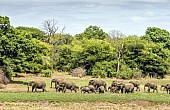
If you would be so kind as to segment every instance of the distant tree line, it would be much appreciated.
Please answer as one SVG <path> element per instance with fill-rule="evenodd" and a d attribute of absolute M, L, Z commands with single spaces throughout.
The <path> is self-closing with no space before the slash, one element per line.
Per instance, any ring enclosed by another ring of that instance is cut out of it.
<path fill-rule="evenodd" d="M 83 68 L 83 71 L 86 70 L 86 74 L 95 77 L 115 77 L 124 79 L 128 79 L 148 76 L 153 77 L 164 78 L 164 74 L 165 75 L 170 73 L 170 33 L 166 30 L 155 27 L 148 27 L 146 30 L 145 35 L 141 36 L 131 35 L 128 36 L 124 35 L 119 31 L 115 31 L 115 30 L 108 34 L 99 27 L 95 26 L 90 26 L 85 29 L 84 32 L 77 34 L 73 36 L 69 34 L 65 34 L 64 32 L 65 26 L 59 33 L 56 22 L 53 20 L 44 22 L 45 30 L 41 30 L 36 28 L 20 26 L 16 27 L 11 26 L 9 18 L 0 16 L 0 66 L 4 67 L 5 69 L 6 76 L 10 77 L 10 75 L 16 72 L 23 72 L 36 74 L 37 73 L 50 73 L 54 70 L 70 72 L 77 68 Z"/>

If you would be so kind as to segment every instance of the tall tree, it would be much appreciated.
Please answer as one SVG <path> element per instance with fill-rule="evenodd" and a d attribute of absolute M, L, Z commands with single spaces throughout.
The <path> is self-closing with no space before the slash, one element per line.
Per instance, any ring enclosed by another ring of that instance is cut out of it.
<path fill-rule="evenodd" d="M 5 35 L 10 28 L 10 23 L 9 18 L 5 16 L 5 17 L 0 16 L 0 35 Z"/>
<path fill-rule="evenodd" d="M 90 26 L 88 27 L 87 27 L 83 33 L 75 35 L 76 38 L 79 39 L 84 39 L 82 38 L 90 39 L 95 38 L 93 39 L 98 39 L 102 40 L 106 38 L 108 35 L 109 34 L 105 33 L 102 29 L 99 28 L 101 27 L 94 26 Z"/>
<path fill-rule="evenodd" d="M 170 33 L 166 30 L 155 27 L 148 27 L 145 33 L 145 34 L 142 38 L 147 40 L 150 41 L 158 43 L 163 43 L 167 42 L 170 38 Z"/>

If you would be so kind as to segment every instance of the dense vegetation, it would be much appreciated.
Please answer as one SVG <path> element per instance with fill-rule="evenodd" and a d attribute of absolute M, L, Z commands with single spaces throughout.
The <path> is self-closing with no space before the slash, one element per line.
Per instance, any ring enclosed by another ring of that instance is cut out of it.
<path fill-rule="evenodd" d="M 103 30 L 96 26 L 90 26 L 85 29 L 85 31 L 72 37 L 70 34 L 61 33 L 57 33 L 57 30 L 53 29 L 51 33 L 36 28 L 24 27 L 25 26 L 15 27 L 11 26 L 9 18 L 0 16 L 0 66 L 3 66 L 5 69 L 6 76 L 9 77 L 15 72 L 38 73 L 51 73 L 51 70 L 57 70 L 71 72 L 72 70 L 80 67 L 86 70 L 87 75 L 91 75 L 95 77 L 116 77 L 125 79 L 136 78 L 146 76 L 163 78 L 165 74 L 170 73 L 170 33 L 166 30 L 155 27 L 148 27 L 146 30 L 145 35 L 141 36 L 132 35 L 126 36 L 127 35 L 109 34 L 105 33 Z"/>

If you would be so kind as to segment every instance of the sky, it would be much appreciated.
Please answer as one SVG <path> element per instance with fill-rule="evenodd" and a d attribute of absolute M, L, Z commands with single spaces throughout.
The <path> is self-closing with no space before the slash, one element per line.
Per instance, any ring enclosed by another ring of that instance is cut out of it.
<path fill-rule="evenodd" d="M 113 30 L 117 30 L 121 32 L 126 35 L 144 35 L 147 27 L 158 27 L 162 29 L 167 29 L 165 30 L 170 31 L 170 0 L 0 0 L 0 16 L 8 16 L 10 19 L 11 25 L 15 27 L 20 26 L 37 27 L 35 28 L 43 29 L 42 25 L 45 20 L 50 20 L 54 19 L 57 23 L 59 30 L 65 26 L 66 28 L 64 32 L 73 35 L 78 34 L 84 31 L 87 27 L 91 25 L 95 25 L 101 28 L 107 33 Z"/>

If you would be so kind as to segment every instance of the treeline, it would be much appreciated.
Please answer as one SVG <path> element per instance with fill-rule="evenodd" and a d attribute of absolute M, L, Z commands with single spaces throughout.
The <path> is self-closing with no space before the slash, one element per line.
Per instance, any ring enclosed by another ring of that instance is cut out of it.
<path fill-rule="evenodd" d="M 104 32 L 103 30 L 96 26 L 90 26 L 86 28 L 83 32 L 74 36 L 62 32 L 57 34 L 57 30 L 52 24 L 51 31 L 45 31 L 34 28 L 26 27 L 22 26 L 18 27 L 14 27 L 10 25 L 9 17 L 0 17 L 0 66 L 3 66 L 5 69 L 6 75 L 10 77 L 13 72 L 40 73 L 49 74 L 54 70 L 71 72 L 77 68 L 82 68 L 86 70 L 86 74 L 96 77 L 116 77 L 126 79 L 143 77 L 148 75 L 151 77 L 156 77 L 163 78 L 165 74 L 170 73 L 170 33 L 166 30 L 155 27 L 148 27 L 146 30 L 145 35 L 141 36 L 132 35 L 128 36 L 124 35 L 118 31 L 113 31 L 109 34 Z M 45 22 L 48 23 L 55 23 L 53 22 Z"/>

